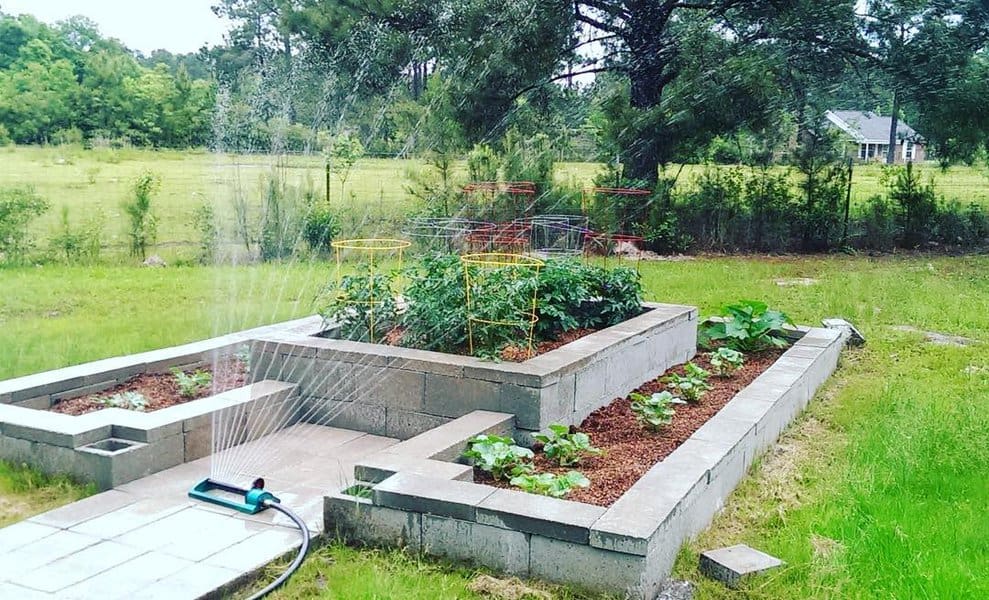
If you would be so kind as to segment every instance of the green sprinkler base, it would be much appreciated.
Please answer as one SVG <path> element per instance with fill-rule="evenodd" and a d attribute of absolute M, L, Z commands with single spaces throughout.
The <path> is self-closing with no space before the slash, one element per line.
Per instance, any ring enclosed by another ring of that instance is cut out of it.
<path fill-rule="evenodd" d="M 194 486 L 188 493 L 189 497 L 235 510 L 247 514 L 256 514 L 268 508 L 269 503 L 280 503 L 279 499 L 272 494 L 259 487 L 245 489 L 232 485 L 206 478 Z M 241 496 L 242 500 L 234 499 Z"/>

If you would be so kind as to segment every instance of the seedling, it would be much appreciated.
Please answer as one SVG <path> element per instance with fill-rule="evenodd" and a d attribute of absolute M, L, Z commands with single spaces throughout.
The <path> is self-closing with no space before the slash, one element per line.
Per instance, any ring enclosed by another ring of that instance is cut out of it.
<path fill-rule="evenodd" d="M 513 438 L 491 435 L 479 435 L 468 441 L 468 448 L 462 455 L 471 461 L 474 466 L 490 473 L 497 480 L 529 473 L 532 469 L 531 461 L 534 455 L 532 451 L 526 448 L 515 445 Z"/>
<path fill-rule="evenodd" d="M 564 467 L 578 465 L 585 456 L 596 456 L 601 454 L 601 450 L 593 446 L 588 435 L 580 432 L 571 433 L 569 426 L 558 424 L 550 424 L 548 433 L 538 433 L 533 435 L 534 439 L 543 444 L 543 451 L 546 456 L 557 461 L 559 465 Z"/>
<path fill-rule="evenodd" d="M 511 484 L 527 492 L 561 498 L 567 495 L 576 487 L 585 488 L 590 485 L 590 480 L 584 475 L 577 471 L 570 471 L 566 474 L 559 476 L 551 473 L 544 473 L 521 475 L 516 476 L 511 479 Z"/>
<path fill-rule="evenodd" d="M 689 362 L 684 366 L 685 375 L 671 374 L 663 380 L 668 386 L 675 390 L 686 400 L 690 402 L 697 402 L 711 386 L 706 382 L 710 375 L 707 371 L 691 362 Z"/>
<path fill-rule="evenodd" d="M 199 393 L 212 385 L 212 374 L 207 371 L 197 370 L 189 375 L 174 367 L 171 371 L 175 377 L 181 396 L 187 398 L 195 397 Z"/>
<path fill-rule="evenodd" d="M 637 419 L 645 426 L 655 431 L 659 431 L 664 426 L 668 425 L 675 414 L 672 404 L 684 402 L 668 391 L 664 391 L 647 396 L 643 394 L 635 393 L 630 394 L 631 408 Z"/>
<path fill-rule="evenodd" d="M 146 409 L 148 402 L 147 398 L 138 392 L 126 391 L 101 399 L 102 404 L 107 407 L 127 409 L 142 412 Z"/>
<path fill-rule="evenodd" d="M 724 346 L 709 354 L 709 361 L 714 371 L 718 376 L 725 377 L 729 376 L 741 368 L 744 363 L 744 355 L 740 352 Z"/>

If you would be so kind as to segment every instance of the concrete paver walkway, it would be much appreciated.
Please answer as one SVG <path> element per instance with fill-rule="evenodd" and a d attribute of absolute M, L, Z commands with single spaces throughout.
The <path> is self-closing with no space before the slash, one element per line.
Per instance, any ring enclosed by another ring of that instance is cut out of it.
<path fill-rule="evenodd" d="M 300 535 L 291 521 L 273 509 L 252 516 L 190 499 L 186 493 L 197 482 L 210 474 L 210 456 L 161 472 L 4 528 L 0 530 L 0 598 L 31 600 L 35 598 L 83 599 L 196 598 L 232 583 L 300 545 Z M 250 443 L 265 450 L 276 459 L 265 467 L 266 487 L 303 518 L 314 535 L 322 532 L 322 496 L 352 484 L 354 462 L 398 441 L 351 430 L 309 425 L 298 425 Z M 243 446 L 235 450 L 241 454 L 250 449 Z"/>

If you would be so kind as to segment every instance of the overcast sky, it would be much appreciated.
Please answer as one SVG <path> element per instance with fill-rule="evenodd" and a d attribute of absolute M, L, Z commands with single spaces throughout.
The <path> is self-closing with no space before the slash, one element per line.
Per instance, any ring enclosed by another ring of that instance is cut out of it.
<path fill-rule="evenodd" d="M 0 11 L 10 14 L 28 13 L 47 23 L 53 23 L 74 15 L 83 15 L 97 23 L 102 35 L 119 39 L 128 47 L 147 54 L 156 49 L 163 48 L 175 53 L 195 52 L 204 44 L 214 45 L 221 43 L 226 29 L 225 23 L 215 16 L 209 8 L 216 0 L 0 0 Z"/>

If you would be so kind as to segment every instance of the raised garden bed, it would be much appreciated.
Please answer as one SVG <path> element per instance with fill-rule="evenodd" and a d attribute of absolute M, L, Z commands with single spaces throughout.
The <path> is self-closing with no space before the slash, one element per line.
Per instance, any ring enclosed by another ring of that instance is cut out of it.
<path fill-rule="evenodd" d="M 191 379 L 201 373 L 209 374 L 208 383 L 184 393 L 175 374 L 171 372 L 157 373 L 140 373 L 109 389 L 79 397 L 60 399 L 49 409 L 53 412 L 72 415 L 80 415 L 108 408 L 120 408 L 145 412 L 151 412 L 225 392 L 246 385 L 248 368 L 246 361 L 233 356 L 218 358 L 215 364 L 202 364 L 192 369 L 188 368 L 179 371 Z M 128 405 L 124 402 L 116 402 L 117 398 L 127 398 L 126 394 L 136 394 L 145 401 L 138 405 Z"/>
<path fill-rule="evenodd" d="M 212 420 L 220 414 L 231 426 L 227 444 L 243 443 L 271 432 L 268 424 L 276 414 L 275 422 L 291 425 L 299 405 L 296 386 L 276 381 L 247 382 L 242 369 L 234 368 L 221 374 L 217 381 L 222 387 L 235 386 L 223 391 L 204 390 L 205 396 L 181 402 L 175 397 L 157 400 L 154 411 L 139 411 L 104 407 L 93 399 L 124 390 L 136 382 L 174 380 L 172 368 L 190 372 L 224 362 L 218 357 L 231 356 L 256 337 L 277 332 L 311 335 L 321 332 L 322 323 L 318 317 L 297 320 L 164 349 L 92 362 L 0 382 L 0 459 L 26 463 L 45 472 L 69 474 L 105 489 L 208 455 L 213 451 Z M 79 411 L 83 414 L 67 414 L 51 408 L 61 405 L 66 412 Z M 102 410 L 85 411 L 96 402 Z M 286 418 L 276 417 L 285 410 Z"/>
<path fill-rule="evenodd" d="M 511 414 L 477 411 L 391 447 L 355 466 L 355 477 L 372 489 L 358 496 L 339 493 L 326 497 L 324 515 L 326 530 L 350 541 L 401 546 L 435 555 L 474 562 L 504 572 L 565 583 L 607 593 L 645 599 L 655 597 L 669 573 L 682 542 L 705 528 L 758 455 L 771 445 L 834 370 L 848 334 L 846 329 L 801 329 L 802 337 L 666 456 L 651 467 L 609 506 L 553 498 L 474 483 L 472 467 L 457 462 L 468 440 L 479 434 L 520 435 Z"/>
<path fill-rule="evenodd" d="M 298 384 L 304 402 L 303 417 L 307 422 L 358 430 L 405 440 L 478 409 L 513 413 L 522 438 L 553 423 L 580 424 L 589 414 L 617 397 L 626 395 L 645 380 L 675 364 L 689 360 L 696 353 L 697 309 L 686 306 L 646 303 L 642 313 L 616 325 L 594 332 L 520 363 L 491 361 L 472 357 L 378 344 L 294 334 L 265 335 L 251 347 L 251 381 L 270 379 Z"/>
<path fill-rule="evenodd" d="M 607 507 L 612 505 L 654 465 L 667 457 L 728 403 L 739 392 L 775 363 L 784 351 L 775 349 L 749 354 L 743 367 L 729 377 L 712 376 L 709 381 L 711 387 L 698 402 L 675 405 L 676 413 L 671 423 L 656 431 L 643 427 L 631 409 L 632 400 L 628 396 L 617 399 L 592 413 L 578 426 L 578 430 L 589 435 L 592 443 L 601 451 L 601 455 L 585 457 L 578 466 L 562 467 L 539 451 L 541 446 L 536 443 L 534 463 L 537 471 L 559 475 L 577 469 L 589 479 L 590 485 L 585 488 L 575 488 L 565 497 L 569 500 Z M 661 379 L 671 373 L 684 374 L 683 366 L 679 365 L 643 384 L 634 391 L 645 395 L 672 389 Z M 506 479 L 494 480 L 489 473 L 475 468 L 473 477 L 476 482 L 508 489 L 516 489 Z M 711 366 L 706 354 L 699 354 L 691 362 L 710 371 Z"/>

